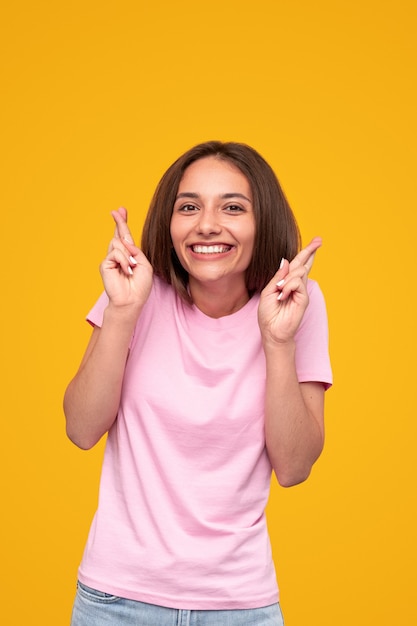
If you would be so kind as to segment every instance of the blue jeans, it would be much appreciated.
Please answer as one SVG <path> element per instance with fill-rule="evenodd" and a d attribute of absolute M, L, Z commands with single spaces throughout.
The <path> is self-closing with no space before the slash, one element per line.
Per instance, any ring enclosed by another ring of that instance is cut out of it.
<path fill-rule="evenodd" d="M 257 609 L 229 610 L 178 610 L 121 598 L 92 589 L 79 582 L 72 617 L 71 626 L 283 626 L 284 624 L 279 604 L 275 604 Z"/>

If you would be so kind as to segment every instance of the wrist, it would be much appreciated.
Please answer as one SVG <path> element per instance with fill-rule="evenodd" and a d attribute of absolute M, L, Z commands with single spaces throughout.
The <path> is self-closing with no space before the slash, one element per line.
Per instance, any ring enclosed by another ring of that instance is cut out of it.
<path fill-rule="evenodd" d="M 130 326 L 134 327 L 142 309 L 142 306 L 136 304 L 116 305 L 110 301 L 104 312 L 104 319 L 107 324 L 113 324 L 117 325 Z"/>
<path fill-rule="evenodd" d="M 285 340 L 278 340 L 272 337 L 268 336 L 269 337 L 263 337 L 263 346 L 265 353 L 281 354 L 286 355 L 286 354 L 291 355 L 295 354 L 295 348 L 296 346 L 294 338 L 290 338 Z"/>
<path fill-rule="evenodd" d="M 273 369 L 278 368 L 280 372 L 287 371 L 295 364 L 295 342 L 293 339 L 283 342 L 278 341 L 271 339 L 263 341 L 263 348 L 268 369 L 269 370 L 272 366 Z"/>

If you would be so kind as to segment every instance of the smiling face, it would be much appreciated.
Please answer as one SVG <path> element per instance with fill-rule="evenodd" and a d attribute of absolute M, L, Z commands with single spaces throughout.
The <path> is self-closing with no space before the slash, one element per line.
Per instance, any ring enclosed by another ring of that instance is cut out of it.
<path fill-rule="evenodd" d="M 173 245 L 181 265 L 188 273 L 191 292 L 197 283 L 201 286 L 219 281 L 230 289 L 245 289 L 245 272 L 252 258 L 255 234 L 255 223 L 251 188 L 248 180 L 239 169 L 229 162 L 215 157 L 206 157 L 192 163 L 185 171 L 180 183 L 171 219 L 170 232 Z"/>

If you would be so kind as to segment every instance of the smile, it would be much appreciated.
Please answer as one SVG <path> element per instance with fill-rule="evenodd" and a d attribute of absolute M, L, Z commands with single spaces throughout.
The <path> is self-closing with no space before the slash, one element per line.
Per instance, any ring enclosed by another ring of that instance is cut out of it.
<path fill-rule="evenodd" d="M 227 252 L 231 250 L 232 246 L 220 245 L 207 245 L 209 246 L 201 245 L 195 245 L 191 247 L 194 252 L 200 254 L 216 254 L 223 253 Z"/>

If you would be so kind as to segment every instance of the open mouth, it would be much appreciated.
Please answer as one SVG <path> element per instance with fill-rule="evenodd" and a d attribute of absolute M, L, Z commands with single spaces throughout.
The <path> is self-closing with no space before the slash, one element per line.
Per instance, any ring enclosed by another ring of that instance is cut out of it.
<path fill-rule="evenodd" d="M 198 254 L 214 254 L 225 253 L 231 250 L 232 246 L 222 245 L 193 245 L 191 247 L 192 251 Z"/>

